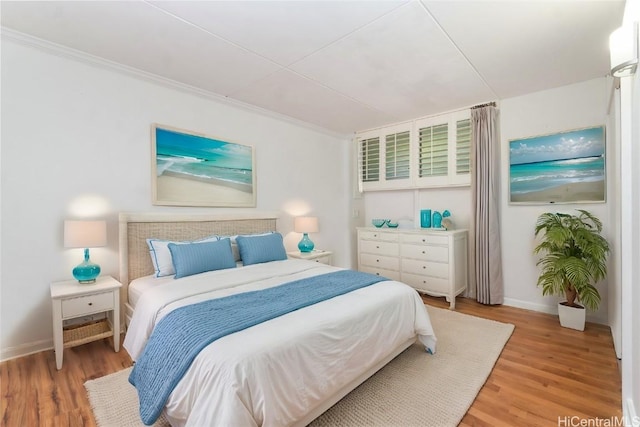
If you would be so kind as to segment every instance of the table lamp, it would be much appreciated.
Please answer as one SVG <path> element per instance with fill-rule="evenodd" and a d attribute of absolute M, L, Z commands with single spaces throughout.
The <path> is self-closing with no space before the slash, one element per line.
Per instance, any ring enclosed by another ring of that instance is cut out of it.
<path fill-rule="evenodd" d="M 84 248 L 84 261 L 75 267 L 72 271 L 73 277 L 81 283 L 86 284 L 95 283 L 96 279 L 99 275 L 101 270 L 99 265 L 91 262 L 89 252 L 89 247 L 97 247 L 106 246 L 107 241 L 106 234 L 106 222 L 101 220 L 95 221 L 76 221 L 68 220 L 64 222 L 64 246 L 67 248 Z"/>
<path fill-rule="evenodd" d="M 301 240 L 298 245 L 299 250 L 304 253 L 311 252 L 314 248 L 314 243 L 308 238 L 308 233 L 318 232 L 318 217 L 296 217 L 294 221 L 294 231 L 299 233 L 303 233 L 303 236 Z"/>

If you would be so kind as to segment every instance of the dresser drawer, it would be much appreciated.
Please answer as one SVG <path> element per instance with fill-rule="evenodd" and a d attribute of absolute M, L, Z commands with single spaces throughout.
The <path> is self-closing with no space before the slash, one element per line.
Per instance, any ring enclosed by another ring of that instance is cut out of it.
<path fill-rule="evenodd" d="M 442 245 L 447 246 L 450 238 L 446 235 L 422 234 L 403 234 L 403 243 L 416 244 Z"/>
<path fill-rule="evenodd" d="M 361 231 L 359 234 L 360 239 L 381 241 L 398 242 L 399 240 L 399 235 L 395 233 L 384 232 L 372 231 Z"/>
<path fill-rule="evenodd" d="M 360 271 L 385 277 L 391 280 L 400 281 L 400 274 L 398 271 L 388 270 L 380 268 L 373 267 L 367 266 L 360 266 L 359 272 Z"/>
<path fill-rule="evenodd" d="M 424 275 L 432 277 L 436 277 L 446 279 L 449 277 L 449 265 L 445 263 L 441 263 L 407 259 L 402 259 L 402 271 L 413 274 Z"/>
<path fill-rule="evenodd" d="M 112 291 L 90 295 L 65 299 L 61 300 L 62 310 L 62 317 L 65 318 L 75 317 L 83 315 L 110 310 L 114 309 L 114 295 Z"/>
<path fill-rule="evenodd" d="M 360 240 L 360 245 L 359 249 L 360 253 L 366 253 L 382 255 L 397 256 L 399 253 L 399 244 L 391 242 L 381 241 Z"/>
<path fill-rule="evenodd" d="M 451 286 L 449 280 L 440 278 L 418 275 L 403 272 L 401 276 L 402 281 L 416 289 L 428 293 L 444 295 L 449 295 Z"/>
<path fill-rule="evenodd" d="M 360 256 L 360 260 L 362 265 L 392 270 L 399 270 L 400 265 L 399 258 L 372 254 L 362 253 Z"/>
<path fill-rule="evenodd" d="M 448 256 L 448 247 L 424 245 L 406 244 L 401 245 L 401 256 L 403 257 L 417 259 L 427 261 L 433 261 L 442 263 L 446 263 L 449 261 Z"/>

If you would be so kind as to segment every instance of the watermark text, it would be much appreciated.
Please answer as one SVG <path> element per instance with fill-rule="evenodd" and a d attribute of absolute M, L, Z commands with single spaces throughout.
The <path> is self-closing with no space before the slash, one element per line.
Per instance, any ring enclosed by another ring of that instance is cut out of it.
<path fill-rule="evenodd" d="M 627 420 L 623 417 L 618 417 L 614 416 L 607 418 L 602 418 L 598 417 L 592 418 L 585 418 L 577 416 L 558 416 L 558 427 L 624 427 L 628 426 L 633 427 L 640 427 L 640 417 L 633 417 L 635 419 Z"/>

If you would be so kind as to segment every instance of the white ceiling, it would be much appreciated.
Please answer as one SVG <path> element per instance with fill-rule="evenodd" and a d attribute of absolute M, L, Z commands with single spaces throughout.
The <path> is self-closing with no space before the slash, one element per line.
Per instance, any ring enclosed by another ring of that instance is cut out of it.
<path fill-rule="evenodd" d="M 624 1 L 555 0 L 449 1 L 360 1 L 125 1 L 43 2 L 1 1 L 2 26 L 239 101 L 283 114 L 342 134 L 578 82 L 609 74 L 608 35 L 622 23 Z"/>

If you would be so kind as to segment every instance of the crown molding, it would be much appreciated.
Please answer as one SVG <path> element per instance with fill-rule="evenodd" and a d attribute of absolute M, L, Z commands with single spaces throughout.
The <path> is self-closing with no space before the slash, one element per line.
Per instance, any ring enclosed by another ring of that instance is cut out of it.
<path fill-rule="evenodd" d="M 350 141 L 353 134 L 336 132 L 308 122 L 231 98 L 167 78 L 113 61 L 108 60 L 85 52 L 62 45 L 1 26 L 0 33 L 3 40 L 9 40 L 23 45 L 41 50 L 56 56 L 80 62 L 129 76 L 134 78 L 208 99 L 219 103 L 228 105 L 265 116 L 329 136 Z"/>

